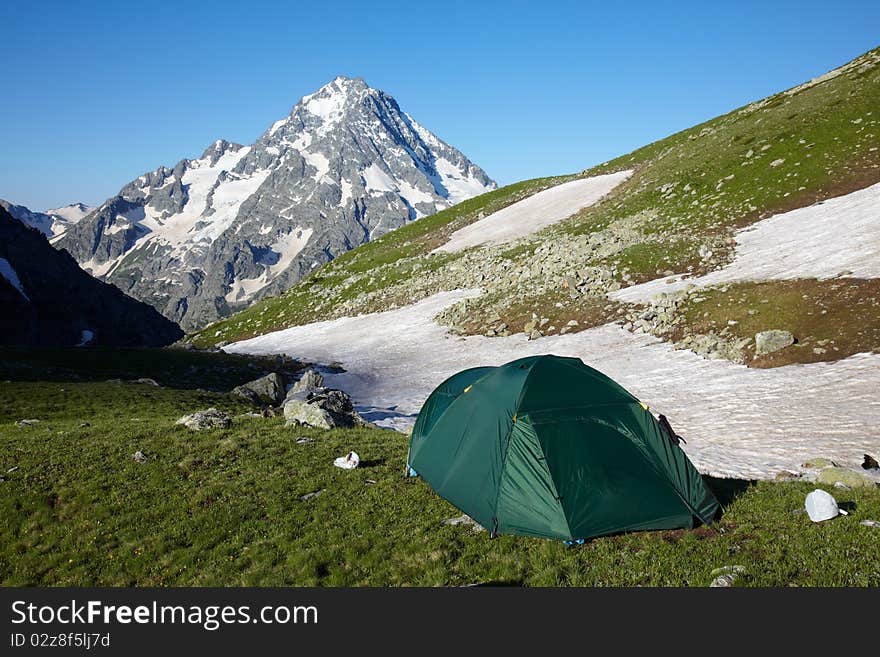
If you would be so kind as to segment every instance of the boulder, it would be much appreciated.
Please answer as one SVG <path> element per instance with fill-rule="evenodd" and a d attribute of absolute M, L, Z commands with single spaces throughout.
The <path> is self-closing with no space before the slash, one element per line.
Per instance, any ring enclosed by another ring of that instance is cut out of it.
<path fill-rule="evenodd" d="M 324 429 L 339 428 L 350 428 L 366 423 L 355 410 L 349 396 L 341 390 L 322 388 L 308 390 L 290 391 L 284 403 L 284 414 L 288 425 L 306 425 Z"/>
<path fill-rule="evenodd" d="M 271 405 L 276 405 L 282 403 L 285 397 L 285 382 L 282 376 L 274 372 L 267 375 L 246 383 L 235 388 L 231 392 L 231 394 L 245 398 L 255 403 Z"/>
<path fill-rule="evenodd" d="M 313 368 L 309 368 L 303 372 L 301 377 L 291 388 L 290 393 L 296 393 L 302 391 L 309 391 L 323 388 L 324 384 L 323 376 Z"/>
<path fill-rule="evenodd" d="M 876 481 L 869 476 L 860 472 L 846 468 L 830 466 L 825 468 L 820 471 L 817 477 L 817 482 L 831 485 L 842 484 L 851 488 L 864 487 L 875 487 Z"/>
<path fill-rule="evenodd" d="M 760 332 L 755 335 L 755 341 L 756 347 L 755 351 L 756 355 L 762 355 L 775 352 L 791 345 L 795 343 L 795 338 L 791 332 L 785 330 L 773 329 Z"/>
<path fill-rule="evenodd" d="M 215 408 L 210 408 L 205 410 L 195 412 L 184 416 L 177 420 L 176 424 L 183 425 L 192 430 L 204 430 L 218 428 L 225 429 L 230 427 L 232 423 L 231 418 L 225 413 Z"/>

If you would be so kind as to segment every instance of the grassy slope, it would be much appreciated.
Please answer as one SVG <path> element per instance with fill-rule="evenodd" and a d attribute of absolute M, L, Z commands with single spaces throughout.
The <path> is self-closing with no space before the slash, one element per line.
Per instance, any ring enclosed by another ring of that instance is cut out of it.
<path fill-rule="evenodd" d="M 733 338 L 751 338 L 759 331 L 775 328 L 790 330 L 797 340 L 795 345 L 777 352 L 754 357 L 754 341 L 745 350 L 747 363 L 754 367 L 774 367 L 788 364 L 837 360 L 857 353 L 880 351 L 880 279 L 845 279 L 824 280 L 808 279 L 733 284 L 708 290 L 698 296 L 698 303 L 692 296 L 682 310 L 687 321 L 677 328 L 676 340 L 689 334 L 718 334 Z"/>
<path fill-rule="evenodd" d="M 534 585 L 708 585 L 713 568 L 734 564 L 746 566 L 742 585 L 880 585 L 880 530 L 857 524 L 864 518 L 880 519 L 880 490 L 833 491 L 838 500 L 855 505 L 850 516 L 815 525 L 801 512 L 804 495 L 815 486 L 805 483 L 709 481 L 727 505 L 717 528 L 632 534 L 598 539 L 583 547 L 566 549 L 561 542 L 505 536 L 493 541 L 466 526 L 445 526 L 441 521 L 460 514 L 419 479 L 402 479 L 406 447 L 404 436 L 380 430 L 330 431 L 284 428 L 282 419 L 238 418 L 230 430 L 194 433 L 173 424 L 177 416 L 212 405 L 238 414 L 248 407 L 225 394 L 187 389 L 203 382 L 171 366 L 154 366 L 151 373 L 175 387 L 76 381 L 0 382 L 0 584 L 15 585 L 453 585 L 483 582 Z M 364 467 L 347 473 L 332 466 L 333 458 L 351 449 L 359 451 Z M 86 371 L 85 366 L 55 352 L 50 360 L 64 360 L 70 372 Z M 15 427 L 15 420 L 34 417 L 42 421 L 30 429 Z M 140 363 L 123 369 L 125 379 L 144 373 Z M 15 359 L 6 354 L 3 378 L 19 378 L 8 365 Z M 150 459 L 141 465 L 131 459 L 137 449 Z M 323 494 L 303 502 L 300 496 L 323 489 Z M 303 436 L 315 442 L 297 444 Z"/>
<path fill-rule="evenodd" d="M 595 171 L 636 168 L 638 172 L 605 203 L 579 214 L 560 228 L 563 234 L 589 233 L 622 217 L 651 213 L 643 229 L 646 239 L 613 259 L 634 273 L 636 282 L 656 277 L 657 269 L 700 270 L 699 246 L 708 237 L 725 238 L 732 230 L 769 216 L 852 191 L 880 180 L 880 48 L 842 67 L 841 73 L 819 84 L 780 93 L 677 134 L 607 163 Z"/>
<path fill-rule="evenodd" d="M 601 256 L 569 254 L 571 271 L 597 266 L 608 268 L 616 281 L 627 284 L 649 280 L 665 272 L 703 272 L 722 265 L 731 255 L 733 230 L 765 217 L 869 185 L 880 179 L 880 50 L 874 50 L 830 74 L 823 81 L 780 93 L 654 143 L 587 171 L 586 176 L 634 167 L 636 174 L 601 202 L 519 244 L 484 249 L 485 260 L 495 255 L 529 269 L 543 257 L 535 248 L 542 243 L 565 243 L 579 236 L 622 226 L 638 235 L 615 252 Z M 486 213 L 565 178 L 520 183 L 475 199 L 391 233 L 330 263 L 277 299 L 266 300 L 193 336 L 199 346 L 240 339 L 338 314 L 369 312 L 407 302 L 415 288 L 422 295 L 436 289 L 431 277 L 448 269 L 460 256 L 424 256 L 455 229 L 476 219 L 481 208 Z M 548 293 L 543 302 L 514 283 L 487 296 L 485 304 L 472 303 L 467 314 L 474 320 L 464 329 L 481 334 L 494 316 L 519 331 L 525 305 L 540 316 L 562 315 L 552 323 L 559 331 L 570 318 L 580 320 L 579 330 L 591 325 L 582 318 L 609 319 L 614 311 L 602 297 L 588 295 L 566 300 L 563 312 L 555 310 L 556 296 Z M 456 274 L 445 286 L 481 284 Z M 712 251 L 712 257 L 700 257 L 701 245 Z M 843 313 L 840 320 L 853 326 L 855 319 Z"/>

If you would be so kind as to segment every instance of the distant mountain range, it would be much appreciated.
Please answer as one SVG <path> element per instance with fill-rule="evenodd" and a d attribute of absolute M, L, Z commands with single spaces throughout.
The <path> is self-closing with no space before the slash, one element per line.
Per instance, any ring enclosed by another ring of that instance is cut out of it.
<path fill-rule="evenodd" d="M 0 198 L 0 207 L 4 208 L 11 216 L 38 230 L 50 238 L 56 238 L 63 234 L 69 227 L 77 223 L 95 208 L 78 202 L 58 208 L 51 209 L 41 212 L 33 211 L 22 205 L 16 205 Z"/>
<path fill-rule="evenodd" d="M 165 318 L 150 306 L 129 297 L 112 285 L 99 281 L 85 272 L 67 252 L 54 249 L 38 228 L 28 227 L 0 206 L 0 340 L 0 344 L 67 345 L 163 346 L 178 340 L 184 334 L 175 323 Z"/>
<path fill-rule="evenodd" d="M 497 187 L 481 168 L 405 114 L 392 97 L 367 85 L 363 79 L 339 77 L 295 105 L 288 116 L 276 122 L 250 147 L 217 139 L 198 159 L 185 159 L 141 176 L 82 218 L 73 211 L 25 214 L 28 209 L 8 206 L 10 213 L 49 236 L 60 236 L 52 243 L 69 251 L 85 270 L 158 309 L 163 315 L 192 330 L 245 307 L 257 299 L 282 292 L 314 268 L 355 247 L 402 225 Z"/>

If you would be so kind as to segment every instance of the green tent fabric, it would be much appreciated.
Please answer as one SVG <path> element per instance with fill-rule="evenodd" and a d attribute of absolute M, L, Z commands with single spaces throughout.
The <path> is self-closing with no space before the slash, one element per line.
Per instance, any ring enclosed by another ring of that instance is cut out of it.
<path fill-rule="evenodd" d="M 514 534 L 574 540 L 633 530 L 691 528 L 698 521 L 709 524 L 718 509 L 717 501 L 678 444 L 678 438 L 663 428 L 646 406 L 611 379 L 575 358 L 544 355 L 519 359 L 498 367 L 481 367 L 464 370 L 445 381 L 429 397 L 420 411 L 410 439 L 407 467 L 423 478 L 437 493 L 496 534 Z"/>

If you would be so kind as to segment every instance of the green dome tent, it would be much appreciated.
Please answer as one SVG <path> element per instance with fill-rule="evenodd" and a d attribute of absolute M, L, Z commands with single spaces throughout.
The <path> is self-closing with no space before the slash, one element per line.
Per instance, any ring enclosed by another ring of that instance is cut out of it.
<path fill-rule="evenodd" d="M 440 385 L 423 404 L 410 439 L 407 472 L 418 474 L 439 494 L 496 535 L 502 533 L 574 540 L 633 530 L 691 528 L 698 521 L 709 524 L 719 505 L 679 445 L 679 439 L 662 416 L 659 422 L 641 402 L 608 377 L 585 365 L 580 359 L 545 355 L 519 359 L 498 367 L 478 367 L 459 372 Z"/>

